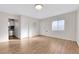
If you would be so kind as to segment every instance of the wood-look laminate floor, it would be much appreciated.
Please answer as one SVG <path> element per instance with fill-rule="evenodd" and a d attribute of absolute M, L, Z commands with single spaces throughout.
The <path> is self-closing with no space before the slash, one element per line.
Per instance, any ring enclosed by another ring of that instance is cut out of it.
<path fill-rule="evenodd" d="M 59 54 L 64 54 L 62 53 L 71 54 L 78 54 L 79 52 L 79 48 L 76 42 L 75 41 L 71 41 L 67 40 L 59 39 L 48 37 L 43 36 L 39 36 L 37 37 L 29 38 L 29 41 L 27 38 L 22 40 L 11 40 L 7 42 L 4 42 L 0 43 L 0 53 L 4 53 L 5 55 L 5 53 L 12 54 L 17 54 L 15 53 L 20 54 L 20 53 L 27 54 L 32 54 L 30 53 L 35 54 L 54 54 L 52 53 Z"/>

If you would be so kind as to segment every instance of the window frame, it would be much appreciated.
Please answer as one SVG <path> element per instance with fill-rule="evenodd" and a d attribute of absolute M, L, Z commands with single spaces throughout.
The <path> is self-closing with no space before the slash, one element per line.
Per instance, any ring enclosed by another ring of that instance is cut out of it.
<path fill-rule="evenodd" d="M 52 21 L 52 32 L 53 31 L 65 31 L 65 20 L 61 19 L 60 20 L 56 20 Z M 59 24 L 60 21 L 63 21 L 63 25 L 62 23 L 63 29 L 60 29 L 61 26 Z M 57 23 L 56 27 L 54 27 L 53 26 L 54 26 L 53 23 L 53 22 L 57 22 Z M 54 28 L 55 28 L 54 30 L 53 28 Z"/>

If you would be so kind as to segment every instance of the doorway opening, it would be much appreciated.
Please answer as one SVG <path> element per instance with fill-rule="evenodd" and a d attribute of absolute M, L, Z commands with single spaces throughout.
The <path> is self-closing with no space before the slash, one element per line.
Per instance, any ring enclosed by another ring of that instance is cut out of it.
<path fill-rule="evenodd" d="M 18 39 L 15 34 L 15 19 L 8 19 L 8 30 L 9 36 L 9 40 L 14 39 Z"/>

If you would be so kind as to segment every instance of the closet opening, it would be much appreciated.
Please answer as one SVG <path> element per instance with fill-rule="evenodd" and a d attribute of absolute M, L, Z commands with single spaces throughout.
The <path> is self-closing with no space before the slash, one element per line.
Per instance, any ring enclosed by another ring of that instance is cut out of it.
<path fill-rule="evenodd" d="M 15 26 L 15 19 L 8 19 L 8 30 L 9 36 L 9 40 L 15 39 L 19 39 L 18 38 L 15 33 L 15 29 L 16 31 Z"/>

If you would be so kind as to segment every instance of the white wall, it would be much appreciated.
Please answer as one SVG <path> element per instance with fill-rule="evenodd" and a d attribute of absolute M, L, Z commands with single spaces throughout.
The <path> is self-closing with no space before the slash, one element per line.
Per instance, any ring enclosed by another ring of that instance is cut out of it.
<path fill-rule="evenodd" d="M 29 37 L 36 36 L 36 35 L 39 35 L 39 20 L 36 19 L 33 19 L 34 18 L 26 17 L 26 16 L 21 16 L 21 18 L 20 18 L 20 23 L 21 23 L 21 30 L 20 31 L 21 31 L 21 37 L 20 38 L 22 39 L 28 37 L 28 35 L 29 35 Z M 35 25 L 35 24 L 37 24 Z M 28 32 L 29 31 L 29 32 Z M 28 34 L 29 33 L 29 34 Z"/>
<path fill-rule="evenodd" d="M 4 41 L 8 41 L 8 22 L 6 14 L 2 13 L 0 13 L 0 42 Z"/>
<path fill-rule="evenodd" d="M 71 40 L 75 41 L 76 37 L 76 12 L 72 12 L 68 13 L 56 16 L 45 19 L 42 19 L 40 22 L 40 34 L 42 35 L 54 37 L 59 38 Z M 52 29 L 52 21 L 56 20 L 58 19 L 62 20 L 61 19 L 65 20 L 65 30 L 63 31 L 57 31 L 53 32 Z"/>
<path fill-rule="evenodd" d="M 17 19 L 18 17 L 18 16 L 6 13 L 0 12 L 0 42 L 7 41 L 9 40 L 8 37 L 9 39 L 8 34 L 9 34 L 8 31 L 8 20 L 9 18 L 13 19 Z"/>
<path fill-rule="evenodd" d="M 79 46 L 79 9 L 77 12 L 77 33 L 76 31 L 77 37 L 77 42 Z"/>

